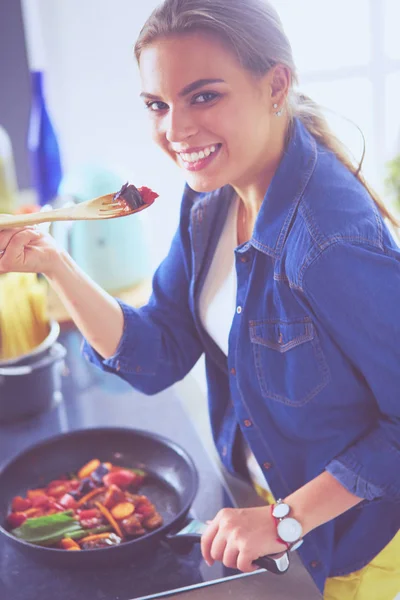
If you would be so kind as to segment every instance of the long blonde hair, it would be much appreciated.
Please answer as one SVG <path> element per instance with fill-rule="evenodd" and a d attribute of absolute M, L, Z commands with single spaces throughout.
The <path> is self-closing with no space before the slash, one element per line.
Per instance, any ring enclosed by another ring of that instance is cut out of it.
<path fill-rule="evenodd" d="M 257 76 L 265 75 L 275 64 L 282 64 L 290 69 L 292 83 L 287 99 L 287 108 L 291 121 L 294 117 L 298 117 L 314 138 L 337 156 L 340 161 L 348 168 L 367 190 L 380 210 L 382 216 L 398 227 L 399 223 L 386 207 L 378 195 L 366 182 L 361 172 L 362 160 L 359 165 L 354 164 L 346 148 L 331 130 L 320 106 L 308 97 L 294 88 L 299 83 L 290 43 L 285 33 L 280 19 L 274 7 L 266 0 L 165 0 L 152 13 L 143 27 L 135 44 L 135 55 L 139 64 L 142 50 L 160 37 L 165 37 L 203 30 L 214 34 L 227 43 L 243 67 Z"/>

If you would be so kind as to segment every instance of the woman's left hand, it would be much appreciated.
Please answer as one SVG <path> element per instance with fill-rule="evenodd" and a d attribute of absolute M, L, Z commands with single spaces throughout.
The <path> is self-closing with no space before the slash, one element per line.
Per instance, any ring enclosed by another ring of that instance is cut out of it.
<path fill-rule="evenodd" d="M 260 567 L 252 565 L 253 561 L 264 555 L 279 553 L 286 550 L 286 546 L 278 541 L 275 521 L 271 514 L 271 508 L 267 506 L 253 508 L 235 509 L 226 508 L 221 510 L 209 525 L 201 540 L 201 547 L 204 560 L 210 566 L 216 561 L 221 561 L 227 567 L 238 569 L 243 572 L 251 572 Z"/>

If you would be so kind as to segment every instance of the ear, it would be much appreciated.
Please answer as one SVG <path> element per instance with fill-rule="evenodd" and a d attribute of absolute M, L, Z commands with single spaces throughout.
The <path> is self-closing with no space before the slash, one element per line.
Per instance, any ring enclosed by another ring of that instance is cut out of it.
<path fill-rule="evenodd" d="M 270 89 L 270 96 L 272 103 L 278 104 L 278 106 L 282 106 L 288 94 L 291 84 L 292 78 L 290 69 L 286 66 L 281 64 L 277 64 L 269 71 Z"/>

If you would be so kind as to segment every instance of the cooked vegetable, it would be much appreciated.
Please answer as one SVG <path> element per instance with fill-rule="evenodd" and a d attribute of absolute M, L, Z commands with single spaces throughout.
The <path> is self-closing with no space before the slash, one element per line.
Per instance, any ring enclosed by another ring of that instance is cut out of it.
<path fill-rule="evenodd" d="M 123 538 L 123 535 L 121 530 L 118 524 L 110 512 L 105 506 L 98 502 L 95 502 L 96 505 L 107 520 L 113 528 L 119 537 Z"/>
<path fill-rule="evenodd" d="M 103 463 L 102 463 L 91 473 L 91 477 L 93 481 L 100 484 L 103 480 L 103 478 L 111 469 Z"/>
<path fill-rule="evenodd" d="M 156 514 L 152 516 L 147 518 L 148 519 L 143 520 L 143 526 L 147 528 L 148 529 L 153 530 L 159 528 L 162 524 L 163 521 L 161 515 L 157 514 Z"/>
<path fill-rule="evenodd" d="M 82 508 L 79 513 L 79 517 L 80 521 L 88 519 L 98 518 L 102 516 L 99 510 L 95 508 L 91 508 L 93 509 L 82 510 Z"/>
<path fill-rule="evenodd" d="M 77 502 L 71 494 L 67 493 L 62 496 L 62 498 L 60 498 L 59 503 L 60 505 L 67 509 L 73 509 L 77 508 Z"/>
<path fill-rule="evenodd" d="M 96 496 L 99 494 L 103 493 L 105 490 L 105 488 L 96 488 L 81 498 L 77 503 L 77 507 L 83 506 L 83 505 L 87 503 L 87 501 Z"/>
<path fill-rule="evenodd" d="M 85 542 L 97 540 L 102 539 L 106 539 L 110 537 L 110 533 L 109 532 L 107 533 L 100 533 L 87 536 L 81 539 L 81 543 L 85 543 Z"/>
<path fill-rule="evenodd" d="M 17 496 L 13 499 L 12 504 L 12 511 L 17 512 L 22 512 L 32 507 L 32 503 L 31 500 L 23 498 L 21 496 Z"/>
<path fill-rule="evenodd" d="M 69 537 L 75 540 L 79 540 L 90 535 L 107 532 L 112 532 L 112 527 L 109 525 L 101 525 L 103 526 L 99 526 L 92 529 L 81 529 L 71 533 Z"/>
<path fill-rule="evenodd" d="M 39 516 L 39 513 L 43 512 L 39 509 L 41 508 L 31 508 L 23 512 L 28 518 L 32 518 L 35 516 Z"/>
<path fill-rule="evenodd" d="M 52 482 L 52 484 L 47 487 L 46 491 L 48 495 L 58 499 L 59 498 L 60 498 L 69 491 L 69 487 L 67 483 L 65 482 L 59 483 L 61 482 Z"/>
<path fill-rule="evenodd" d="M 126 535 L 131 536 L 138 536 L 142 535 L 146 532 L 142 524 L 142 516 L 134 514 L 129 517 L 125 519 L 121 522 L 121 526 Z"/>
<path fill-rule="evenodd" d="M 88 549 L 105 548 L 109 546 L 116 545 L 120 544 L 122 540 L 115 533 L 111 533 L 104 537 L 100 537 L 84 541 L 85 540 L 81 540 L 82 549 Z"/>
<path fill-rule="evenodd" d="M 27 497 L 31 500 L 33 500 L 38 497 L 46 496 L 46 490 L 41 488 L 40 489 L 36 489 L 28 490 L 27 495 Z"/>
<path fill-rule="evenodd" d="M 68 537 L 61 539 L 60 544 L 61 548 L 65 549 L 66 550 L 78 550 L 80 551 L 81 549 L 78 543 L 73 540 L 72 538 Z"/>
<path fill-rule="evenodd" d="M 79 479 L 84 479 L 90 476 L 94 470 L 95 471 L 100 465 L 100 460 L 96 459 L 94 459 L 90 461 L 85 465 L 78 471 L 78 475 Z"/>
<path fill-rule="evenodd" d="M 64 512 L 51 515 L 33 518 L 29 518 L 19 527 L 10 532 L 16 537 L 32 543 L 39 543 L 44 544 L 54 540 L 57 541 L 67 536 L 71 533 L 81 528 L 72 511 L 66 511 Z"/>
<path fill-rule="evenodd" d="M 120 469 L 116 470 L 109 473 L 103 477 L 103 483 L 108 487 L 113 484 L 118 486 L 119 488 L 124 489 L 128 488 L 135 480 L 135 474 L 125 469 Z"/>
<path fill-rule="evenodd" d="M 31 500 L 32 506 L 33 508 L 48 507 L 49 503 L 49 497 L 45 494 L 38 494 L 34 496 L 33 496 Z"/>
<path fill-rule="evenodd" d="M 125 501 L 125 494 L 119 487 L 112 483 L 108 489 L 105 496 L 103 503 L 106 508 L 110 509 L 119 503 Z"/>
<path fill-rule="evenodd" d="M 142 470 L 137 468 L 129 468 L 125 470 L 128 470 L 144 478 L 145 478 L 146 475 L 145 471 Z"/>
<path fill-rule="evenodd" d="M 73 473 L 67 473 L 39 488 L 27 490 L 26 497 L 20 496 L 14 497 L 11 504 L 11 511 L 7 516 L 7 525 L 12 534 L 27 542 L 43 546 L 60 548 L 68 551 L 99 548 L 122 543 L 127 539 L 141 536 L 162 525 L 163 520 L 147 496 L 138 494 L 138 490 L 146 475 L 141 469 L 127 468 L 109 463 L 101 463 L 99 459 L 93 459 L 78 470 L 78 477 Z"/>
<path fill-rule="evenodd" d="M 141 501 L 136 507 L 136 513 L 143 515 L 145 517 L 153 517 L 156 512 L 156 510 L 153 504 L 151 503 L 146 499 L 145 501 Z"/>
<path fill-rule="evenodd" d="M 121 502 L 113 507 L 110 512 L 111 512 L 112 516 L 117 520 L 121 520 L 125 518 L 130 516 L 134 512 L 135 508 L 133 504 L 129 502 Z"/>
<path fill-rule="evenodd" d="M 10 513 L 7 517 L 7 522 L 9 526 L 10 527 L 14 529 L 22 525 L 27 519 L 28 518 L 26 514 L 22 512 L 13 512 L 15 513 Z"/>

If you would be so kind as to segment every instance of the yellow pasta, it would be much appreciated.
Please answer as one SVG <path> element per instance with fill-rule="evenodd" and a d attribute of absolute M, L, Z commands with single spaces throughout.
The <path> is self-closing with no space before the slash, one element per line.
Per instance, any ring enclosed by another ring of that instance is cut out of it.
<path fill-rule="evenodd" d="M 47 313 L 47 285 L 45 281 L 39 280 L 36 274 L 26 273 L 8 273 L 0 276 L 0 321 L 1 349 L 0 356 L 1 360 L 16 358 L 31 351 L 41 343 L 47 336 L 49 332 L 49 321 Z"/>

